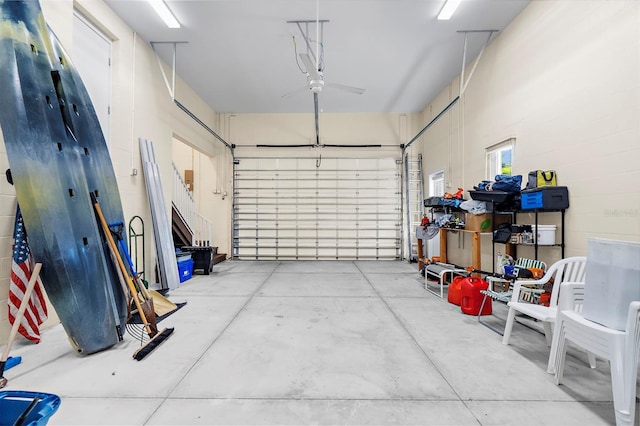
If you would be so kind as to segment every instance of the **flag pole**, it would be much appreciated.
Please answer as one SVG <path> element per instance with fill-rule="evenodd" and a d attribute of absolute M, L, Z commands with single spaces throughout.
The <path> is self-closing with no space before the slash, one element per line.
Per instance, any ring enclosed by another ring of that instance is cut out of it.
<path fill-rule="evenodd" d="M 29 303 L 31 296 L 31 294 L 37 282 L 42 264 L 40 263 L 36 263 L 33 270 L 18 311 L 15 317 L 9 336 L 6 347 L 0 359 L 0 388 L 5 387 L 8 381 L 4 376 L 4 369 L 13 341 L 14 341 L 21 323 L 24 313 Z"/>

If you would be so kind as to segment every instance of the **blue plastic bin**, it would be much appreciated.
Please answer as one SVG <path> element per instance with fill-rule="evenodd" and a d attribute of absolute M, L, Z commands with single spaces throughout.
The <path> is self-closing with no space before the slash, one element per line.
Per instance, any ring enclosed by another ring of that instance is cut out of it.
<path fill-rule="evenodd" d="M 194 263 L 193 259 L 189 258 L 188 259 L 182 260 L 177 263 L 178 267 L 180 283 L 184 282 L 192 277 Z"/>
<path fill-rule="evenodd" d="M 59 396 L 52 394 L 38 392 L 22 391 L 0 391 L 0 426 L 13 426 L 21 415 L 24 413 L 36 397 L 40 399 L 31 410 L 22 424 L 26 426 L 41 426 L 46 425 L 49 419 L 57 410 L 62 401 Z"/>
<path fill-rule="evenodd" d="M 528 190 L 523 190 L 521 193 L 521 210 L 535 209 L 558 210 L 569 208 L 568 189 L 566 186 L 547 186 Z"/>

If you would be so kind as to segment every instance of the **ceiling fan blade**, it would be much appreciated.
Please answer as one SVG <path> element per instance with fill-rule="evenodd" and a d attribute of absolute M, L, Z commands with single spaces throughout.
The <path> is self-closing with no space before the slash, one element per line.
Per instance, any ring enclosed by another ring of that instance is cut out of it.
<path fill-rule="evenodd" d="M 304 53 L 300 53 L 299 55 L 305 67 L 307 73 L 312 80 L 321 80 L 322 78 L 318 71 L 314 62 L 308 54 Z"/>
<path fill-rule="evenodd" d="M 284 98 L 288 98 L 299 93 L 305 91 L 303 90 L 309 89 L 309 85 L 305 85 L 285 94 L 280 97 Z"/>
<path fill-rule="evenodd" d="M 365 91 L 365 89 L 355 87 L 332 83 L 328 83 L 326 82 L 325 81 L 324 86 L 333 88 L 350 92 L 356 94 L 363 94 Z"/>

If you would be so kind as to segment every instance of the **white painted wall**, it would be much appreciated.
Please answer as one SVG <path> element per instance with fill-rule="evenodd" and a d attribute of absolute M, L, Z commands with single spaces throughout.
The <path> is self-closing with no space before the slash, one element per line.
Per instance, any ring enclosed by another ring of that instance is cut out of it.
<path fill-rule="evenodd" d="M 320 144 L 343 144 L 347 145 L 370 144 L 393 145 L 392 149 L 399 151 L 399 144 L 407 141 L 400 138 L 407 134 L 405 114 L 390 114 L 356 113 L 352 114 L 323 113 L 319 115 Z M 238 146 L 238 155 L 245 152 L 247 146 L 262 144 L 278 145 L 283 144 L 315 144 L 315 119 L 314 114 L 239 114 L 230 117 L 230 140 Z"/>
<path fill-rule="evenodd" d="M 615 2 L 585 1 L 581 2 L 533 2 L 488 47 L 460 103 L 422 137 L 426 172 L 444 168 L 452 190 L 459 186 L 470 189 L 485 177 L 485 148 L 510 137 L 516 137 L 514 173 L 526 176 L 531 169 L 553 169 L 557 171 L 559 184 L 569 187 L 570 205 L 566 215 L 566 256 L 587 255 L 587 236 L 639 241 L 640 235 L 640 93 L 640 3 L 629 1 Z M 458 94 L 459 82 L 455 80 L 424 112 L 425 124 Z M 457 239 L 450 237 L 449 260 L 462 265 L 470 264 L 470 238 L 467 234 L 459 249 Z M 483 242 L 483 267 L 491 268 L 491 243 L 488 235 Z M 539 258 L 551 262 L 558 259 L 560 249 L 548 248 L 539 250 Z M 559 223 L 559 214 L 546 214 L 546 224 Z M 519 256 L 531 256 L 533 251 L 519 246 Z M 520 215 L 519 222 L 525 222 L 525 215 Z"/>

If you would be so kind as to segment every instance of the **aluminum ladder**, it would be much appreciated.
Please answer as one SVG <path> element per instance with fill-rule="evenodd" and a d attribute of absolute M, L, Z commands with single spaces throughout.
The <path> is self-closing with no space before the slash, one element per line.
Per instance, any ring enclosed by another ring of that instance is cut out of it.
<path fill-rule="evenodd" d="M 418 253 L 417 240 L 415 232 L 417 226 L 419 226 L 424 215 L 424 188 L 422 168 L 422 154 L 412 158 L 407 154 L 404 159 L 405 165 L 405 191 L 406 213 L 406 222 L 408 227 L 406 248 L 408 249 L 406 259 L 411 262 L 418 260 Z"/>

